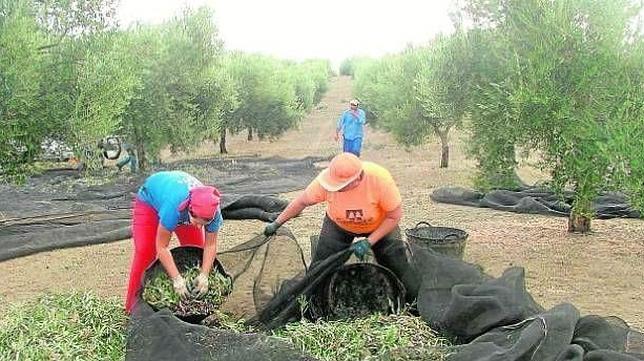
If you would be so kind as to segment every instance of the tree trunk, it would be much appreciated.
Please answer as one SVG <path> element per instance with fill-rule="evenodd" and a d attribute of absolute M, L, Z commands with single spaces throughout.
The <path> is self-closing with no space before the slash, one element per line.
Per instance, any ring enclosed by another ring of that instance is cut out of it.
<path fill-rule="evenodd" d="M 228 152 L 226 146 L 226 128 L 225 128 L 221 130 L 220 135 L 220 142 L 219 140 L 220 152 L 222 154 L 227 154 Z"/>
<path fill-rule="evenodd" d="M 568 222 L 568 232 L 573 233 L 587 233 L 591 231 L 591 220 L 594 213 L 593 206 L 593 200 L 596 193 L 589 189 L 588 184 L 576 182 L 574 189 L 575 194 L 575 198 L 572 205 Z"/>
<path fill-rule="evenodd" d="M 441 153 L 440 168 L 446 168 L 448 167 L 449 159 L 449 145 L 447 141 L 447 137 L 445 134 L 445 137 L 441 136 Z"/>
<path fill-rule="evenodd" d="M 568 232 L 573 233 L 587 233 L 591 231 L 591 218 L 586 216 L 579 215 L 571 211 L 568 221 Z"/>
<path fill-rule="evenodd" d="M 142 143 L 137 143 L 136 148 L 136 153 L 138 158 L 138 162 L 139 170 L 146 170 L 148 165 L 147 164 L 146 156 L 144 146 Z"/>
<path fill-rule="evenodd" d="M 445 143 L 446 144 L 442 144 L 442 152 L 441 157 L 440 168 L 446 168 L 448 167 L 449 159 L 449 145 Z"/>
<path fill-rule="evenodd" d="M 449 127 L 444 130 L 441 130 L 437 127 L 435 127 L 435 132 L 439 137 L 441 141 L 441 156 L 439 168 L 448 168 L 449 160 L 449 148 L 448 137 Z"/>
<path fill-rule="evenodd" d="M 252 141 L 253 139 L 253 130 L 250 126 L 248 129 L 248 135 L 247 139 L 248 141 Z"/>
<path fill-rule="evenodd" d="M 147 158 L 145 152 L 144 142 L 141 139 L 140 134 L 140 130 L 135 127 L 134 130 L 134 142 L 136 150 L 136 154 L 138 163 L 138 170 L 142 171 L 146 170 L 148 165 L 147 162 Z"/>

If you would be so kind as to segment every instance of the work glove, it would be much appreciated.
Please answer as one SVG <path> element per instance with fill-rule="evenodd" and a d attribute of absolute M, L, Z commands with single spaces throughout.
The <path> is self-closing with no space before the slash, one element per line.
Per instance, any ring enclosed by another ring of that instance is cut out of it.
<path fill-rule="evenodd" d="M 175 291 L 180 297 L 181 299 L 185 299 L 189 296 L 189 292 L 184 278 L 180 275 L 179 275 L 172 279 L 173 283 L 173 287 Z"/>
<path fill-rule="evenodd" d="M 206 295 L 208 291 L 209 287 L 208 275 L 202 272 L 193 280 L 192 286 L 192 293 L 195 298 L 200 298 Z"/>
<path fill-rule="evenodd" d="M 370 242 L 365 238 L 362 238 L 353 243 L 352 244 L 350 248 L 353 252 L 356 257 L 360 260 L 363 261 L 371 246 Z"/>
<path fill-rule="evenodd" d="M 264 235 L 268 237 L 271 236 L 275 235 L 278 229 L 281 225 L 281 224 L 276 221 L 275 221 L 271 223 L 267 224 L 264 230 Z"/>

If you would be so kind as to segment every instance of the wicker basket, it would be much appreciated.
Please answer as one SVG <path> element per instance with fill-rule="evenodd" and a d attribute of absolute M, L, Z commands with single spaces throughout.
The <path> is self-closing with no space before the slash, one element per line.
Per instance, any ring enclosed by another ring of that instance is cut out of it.
<path fill-rule="evenodd" d="M 456 259 L 463 259 L 463 256 L 468 235 L 465 231 L 459 229 L 446 227 L 435 227 L 427 222 L 419 222 L 414 228 L 405 230 L 406 235 L 409 242 L 417 246 L 428 248 L 434 251 Z"/>

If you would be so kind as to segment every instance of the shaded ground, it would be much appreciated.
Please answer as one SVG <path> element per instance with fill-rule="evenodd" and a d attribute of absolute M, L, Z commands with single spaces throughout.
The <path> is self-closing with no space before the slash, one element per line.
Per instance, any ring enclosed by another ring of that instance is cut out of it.
<path fill-rule="evenodd" d="M 23 186 L 0 184 L 0 199 L 5 200 L 0 205 L 0 261 L 31 254 L 42 251 L 117 241 L 131 237 L 130 226 L 131 202 L 140 184 L 145 178 L 145 173 L 131 178 L 124 174 L 106 175 L 104 184 L 88 185 L 75 170 L 46 172 L 31 179 Z M 327 158 L 306 157 L 301 159 L 290 159 L 278 157 L 238 157 L 233 159 L 225 158 L 195 159 L 171 162 L 155 169 L 178 169 L 188 171 L 206 184 L 216 184 L 222 194 L 221 208 L 224 218 L 270 220 L 278 215 L 269 213 L 281 211 L 286 202 L 282 201 L 282 206 L 260 201 L 258 196 L 276 194 L 302 189 L 320 172 L 316 165 Z"/>
<path fill-rule="evenodd" d="M 474 171 L 474 163 L 464 157 L 465 142 L 459 134 L 452 141 L 450 169 L 438 169 L 440 145 L 435 141 L 407 152 L 394 142 L 389 135 L 368 129 L 362 158 L 382 164 L 392 172 L 401 190 L 404 206 L 403 228 L 411 228 L 417 221 L 428 221 L 434 225 L 452 226 L 466 230 L 470 235 L 466 250 L 466 260 L 478 263 L 490 274 L 497 276 L 509 265 L 519 265 L 526 268 L 528 288 L 536 300 L 547 308 L 564 301 L 573 303 L 584 313 L 619 316 L 636 327 L 644 330 L 644 221 L 631 219 L 593 220 L 593 234 L 583 236 L 566 234 L 566 218 L 509 213 L 493 210 L 432 203 L 429 197 L 435 188 L 443 186 L 471 186 L 470 178 Z M 76 289 L 92 289 L 102 295 L 124 295 L 131 250 L 130 240 L 115 243 L 43 253 L 0 263 L 0 274 L 4 275 L 0 290 L 1 297 L 9 301 L 30 299 L 43 292 Z M 229 150 L 234 156 L 273 155 L 296 158 L 312 155 L 329 156 L 341 149 L 332 139 L 335 120 L 350 98 L 350 81 L 345 78 L 335 79 L 319 107 L 303 123 L 300 129 L 289 133 L 277 142 L 247 142 L 245 133 L 230 138 Z M 303 215 L 289 224 L 307 253 L 309 249 L 309 237 L 315 234 L 321 225 L 324 207 L 316 206 L 305 211 Z M 257 221 L 228 221 L 221 232 L 220 247 L 224 249 L 251 238 L 249 233 L 259 232 L 264 225 Z M 529 183 L 542 179 L 542 174 L 527 164 L 518 173 Z M 216 147 L 209 143 L 190 158 L 216 155 Z M 167 159 L 182 159 L 188 156 L 174 156 Z M 292 198 L 296 193 L 288 193 L 286 197 Z"/>

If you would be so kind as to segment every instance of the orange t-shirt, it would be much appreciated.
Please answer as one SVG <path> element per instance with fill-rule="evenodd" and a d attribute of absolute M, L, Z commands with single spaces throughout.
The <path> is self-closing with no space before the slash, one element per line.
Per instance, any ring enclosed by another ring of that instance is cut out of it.
<path fill-rule="evenodd" d="M 359 234 L 369 234 L 379 227 L 385 218 L 386 214 L 401 205 L 401 197 L 398 189 L 390 173 L 384 168 L 374 163 L 368 162 L 363 162 L 363 179 L 356 188 L 343 192 L 330 192 L 324 189 L 316 179 L 306 188 L 305 193 L 308 202 L 314 204 L 327 201 L 327 214 L 338 226 L 349 232 Z"/>

